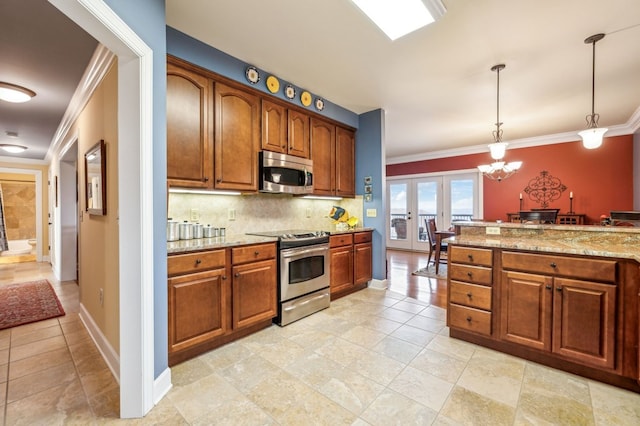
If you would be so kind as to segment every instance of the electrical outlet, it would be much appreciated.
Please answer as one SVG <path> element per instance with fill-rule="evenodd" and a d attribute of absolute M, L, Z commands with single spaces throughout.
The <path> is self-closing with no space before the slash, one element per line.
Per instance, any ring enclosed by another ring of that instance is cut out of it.
<path fill-rule="evenodd" d="M 366 209 L 366 216 L 369 217 L 377 217 L 377 209 L 373 208 L 371 209 Z"/>
<path fill-rule="evenodd" d="M 228 220 L 233 221 L 236 219 L 236 210 L 232 208 L 231 208 L 229 209 L 228 210 Z"/>
<path fill-rule="evenodd" d="M 312 212 L 311 208 L 307 208 L 306 211 L 306 217 L 309 218 L 311 217 Z"/>
<path fill-rule="evenodd" d="M 105 305 L 104 304 L 104 293 L 103 288 L 100 288 L 99 291 L 99 301 L 101 306 Z"/>
<path fill-rule="evenodd" d="M 486 227 L 486 234 L 489 235 L 500 235 L 500 227 Z"/>
<path fill-rule="evenodd" d="M 190 212 L 190 220 L 193 222 L 197 222 L 200 220 L 200 216 L 199 211 L 198 209 L 191 209 Z"/>

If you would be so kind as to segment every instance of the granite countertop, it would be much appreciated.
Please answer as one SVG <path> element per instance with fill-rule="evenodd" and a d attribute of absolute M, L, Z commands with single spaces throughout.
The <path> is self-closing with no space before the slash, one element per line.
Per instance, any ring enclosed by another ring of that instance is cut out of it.
<path fill-rule="evenodd" d="M 215 249 L 239 246 L 244 245 L 277 242 L 277 238 L 271 237 L 255 236 L 251 235 L 239 234 L 237 235 L 230 235 L 223 237 L 204 238 L 198 239 L 182 240 L 167 242 L 167 250 L 168 254 L 185 253 L 195 251 Z"/>
<path fill-rule="evenodd" d="M 591 256 L 609 257 L 630 259 L 640 262 L 640 228 L 600 226 L 568 225 L 543 225 L 521 224 L 498 224 L 494 222 L 465 222 L 460 225 L 461 234 L 446 240 L 449 244 L 463 245 L 557 253 Z M 501 235 L 486 234 L 485 227 L 499 227 Z"/>

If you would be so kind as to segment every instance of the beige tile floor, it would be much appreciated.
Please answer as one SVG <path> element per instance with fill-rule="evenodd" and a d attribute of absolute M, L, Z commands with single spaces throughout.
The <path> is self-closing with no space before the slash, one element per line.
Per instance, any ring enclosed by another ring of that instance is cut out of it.
<path fill-rule="evenodd" d="M 60 293 L 68 316 L 0 332 L 0 424 L 102 424 L 115 423 L 185 425 L 394 425 L 502 425 L 640 425 L 640 395 L 562 372 L 450 338 L 444 320 L 444 309 L 398 292 L 367 289 L 333 302 L 330 308 L 283 328 L 274 326 L 173 367 L 172 372 L 173 389 L 143 420 L 116 420 L 118 390 L 74 312 L 78 291 L 66 283 L 53 283 Z M 400 275 L 397 268 L 390 280 L 393 289 Z M 5 271 L 0 268 L 0 285 L 6 281 Z M 429 278 L 420 278 L 424 287 L 430 288 Z"/>

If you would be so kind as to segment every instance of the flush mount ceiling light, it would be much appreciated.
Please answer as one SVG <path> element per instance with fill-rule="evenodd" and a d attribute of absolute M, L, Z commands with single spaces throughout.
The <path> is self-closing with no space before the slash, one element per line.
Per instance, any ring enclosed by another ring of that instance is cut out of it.
<path fill-rule="evenodd" d="M 595 83 L 595 46 L 596 42 L 604 38 L 606 34 L 595 34 L 584 40 L 584 44 L 592 44 L 592 48 L 593 52 L 592 57 L 592 104 L 591 102 L 592 109 L 591 114 L 586 116 L 587 129 L 578 133 L 582 138 L 584 147 L 588 149 L 594 149 L 599 147 L 602 145 L 604 133 L 609 129 L 607 128 L 602 128 L 598 127 L 599 114 L 594 113 Z"/>
<path fill-rule="evenodd" d="M 494 140 L 492 144 L 488 145 L 491 153 L 491 157 L 496 161 L 489 165 L 482 165 L 478 166 L 478 170 L 486 177 L 490 179 L 500 181 L 509 177 L 517 171 L 522 165 L 521 161 L 506 163 L 502 161 L 506 152 L 507 143 L 502 141 L 503 130 L 501 129 L 502 123 L 499 118 L 499 72 L 505 68 L 505 64 L 499 64 L 492 67 L 490 71 L 495 71 L 497 75 L 497 109 L 496 130 L 492 132 Z"/>
<path fill-rule="evenodd" d="M 394 1 L 382 0 L 352 0 L 392 41 L 429 24 L 443 16 L 446 11 L 444 6 L 440 0 L 399 0 Z"/>
<path fill-rule="evenodd" d="M 13 154 L 21 153 L 27 150 L 27 147 L 19 145 L 11 144 L 0 144 L 0 149 Z"/>
<path fill-rule="evenodd" d="M 29 89 L 20 86 L 5 82 L 0 82 L 0 99 L 8 102 L 17 103 L 22 103 L 28 101 L 36 95 L 36 93 Z"/>

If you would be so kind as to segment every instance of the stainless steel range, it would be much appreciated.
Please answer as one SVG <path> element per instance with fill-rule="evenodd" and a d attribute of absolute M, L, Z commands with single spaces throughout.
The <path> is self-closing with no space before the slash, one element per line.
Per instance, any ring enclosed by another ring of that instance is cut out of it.
<path fill-rule="evenodd" d="M 279 249 L 279 281 L 278 298 L 279 298 L 277 323 L 283 326 L 330 306 L 330 296 L 329 287 L 330 283 L 329 264 L 329 233 L 322 231 L 287 230 L 283 231 L 253 232 L 253 235 L 277 237 Z"/>

